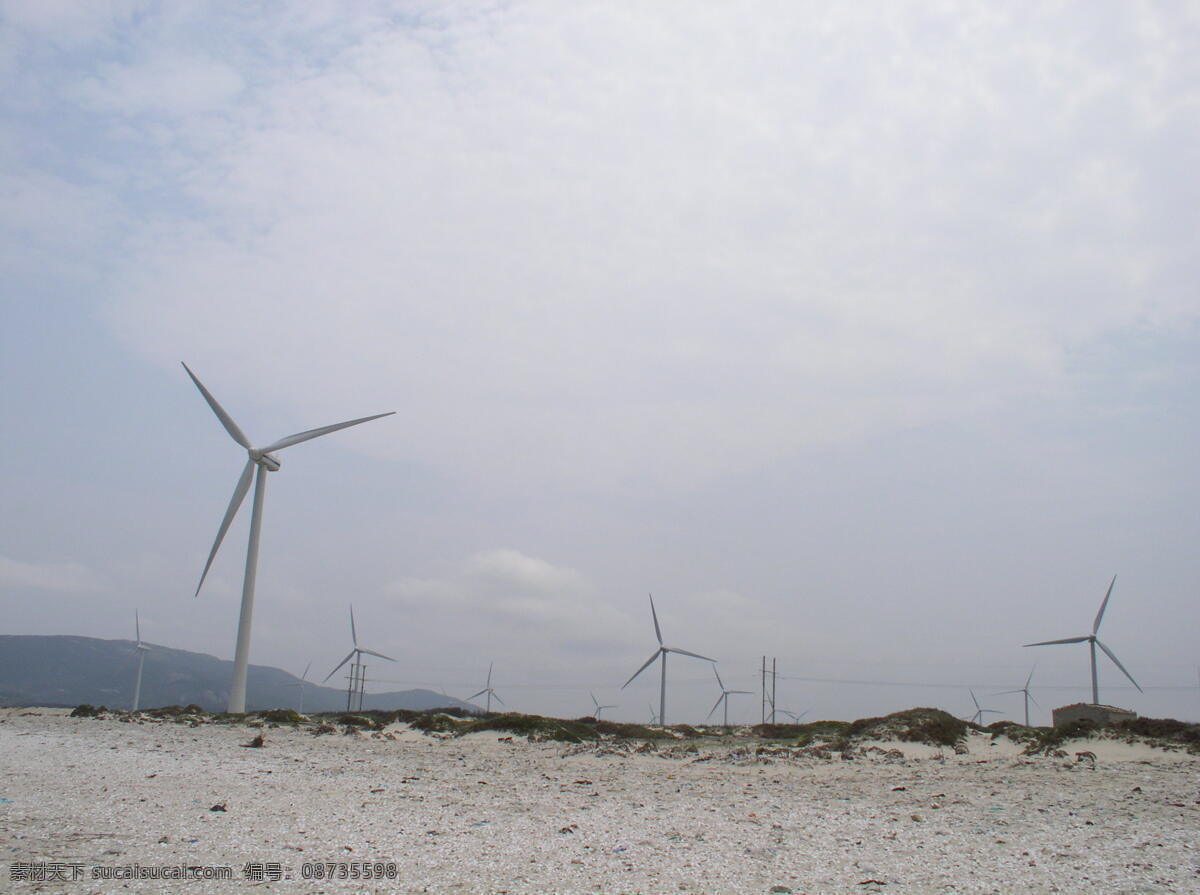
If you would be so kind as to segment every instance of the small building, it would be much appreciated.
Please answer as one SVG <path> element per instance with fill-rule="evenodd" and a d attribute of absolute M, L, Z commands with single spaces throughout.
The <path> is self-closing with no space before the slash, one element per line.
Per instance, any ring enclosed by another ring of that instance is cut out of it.
<path fill-rule="evenodd" d="M 1100 724 L 1106 724 L 1120 721 L 1133 720 L 1138 717 L 1136 713 L 1129 710 L 1102 704 L 1077 703 L 1057 708 L 1052 710 L 1053 726 L 1058 727 L 1076 721 L 1085 720 Z"/>

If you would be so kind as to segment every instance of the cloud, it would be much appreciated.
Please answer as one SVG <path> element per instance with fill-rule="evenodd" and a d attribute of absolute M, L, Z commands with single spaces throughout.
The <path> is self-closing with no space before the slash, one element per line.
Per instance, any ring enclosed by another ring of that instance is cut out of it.
<path fill-rule="evenodd" d="M 52 563 L 30 563 L 0 555 L 0 585 L 17 588 L 28 588 L 64 592 L 93 592 L 107 589 L 106 583 L 96 572 L 76 562 Z"/>

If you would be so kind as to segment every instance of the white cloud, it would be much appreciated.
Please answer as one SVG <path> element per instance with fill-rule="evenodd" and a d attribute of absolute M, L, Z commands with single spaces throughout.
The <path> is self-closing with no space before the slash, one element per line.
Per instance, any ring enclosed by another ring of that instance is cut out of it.
<path fill-rule="evenodd" d="M 46 563 L 30 563 L 0 555 L 0 585 L 16 588 L 28 588 L 64 592 L 87 592 L 104 590 L 108 587 L 102 576 L 87 567 L 76 562 Z"/>

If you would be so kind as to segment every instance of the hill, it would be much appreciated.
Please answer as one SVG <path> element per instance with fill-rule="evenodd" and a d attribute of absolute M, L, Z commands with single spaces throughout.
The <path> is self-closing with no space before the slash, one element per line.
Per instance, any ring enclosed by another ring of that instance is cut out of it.
<path fill-rule="evenodd" d="M 72 706 L 87 703 L 127 709 L 131 703 L 137 665 L 136 645 L 131 641 L 69 636 L 0 635 L 0 705 Z M 194 704 L 212 712 L 226 709 L 233 663 L 210 655 L 147 644 L 140 703 L 144 707 Z M 298 706 L 301 682 L 294 675 L 277 668 L 250 665 L 247 680 L 247 710 Z M 367 695 L 363 708 L 387 710 L 402 709 L 419 710 L 450 706 L 476 711 L 471 704 L 423 688 Z M 303 683 L 303 703 L 305 711 L 335 711 L 346 709 L 346 690 Z"/>

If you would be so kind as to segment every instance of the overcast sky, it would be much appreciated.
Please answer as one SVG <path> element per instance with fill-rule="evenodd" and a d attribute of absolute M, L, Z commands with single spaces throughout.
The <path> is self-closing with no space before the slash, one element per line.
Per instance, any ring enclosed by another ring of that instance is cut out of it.
<path fill-rule="evenodd" d="M 397 415 L 284 450 L 268 488 L 250 661 L 324 676 L 348 651 L 351 601 L 363 644 L 399 659 L 369 666 L 373 690 L 426 686 L 464 697 L 480 688 L 492 660 L 495 689 L 512 709 L 579 716 L 590 708 L 589 688 L 622 719 L 646 720 L 657 675 L 620 687 L 656 646 L 646 593 L 653 592 L 667 643 L 717 658 L 727 687 L 757 690 L 761 656 L 778 657 L 780 707 L 848 719 L 927 704 L 970 715 L 971 696 L 1019 720 L 1021 697 L 984 694 L 1021 687 L 1036 660 L 1033 694 L 1044 708 L 1091 698 L 1086 644 L 1022 649 L 1022 643 L 1087 634 L 1113 574 L 1118 578 L 1100 636 L 1146 689 L 1142 695 L 1102 656 L 1101 699 L 1148 715 L 1200 719 L 1200 219 L 1200 13 L 1196 4 L 528 2 L 260 3 L 0 1 L 0 426 L 0 609 L 5 633 L 132 638 L 135 607 L 147 641 L 232 658 L 249 506 L 233 527 L 198 599 L 199 574 L 245 458 L 184 373 L 185 360 L 255 443 L 383 410 Z M 670 663 L 669 720 L 701 721 L 719 693 L 707 663 L 675 656 Z M 731 701 L 732 720 L 758 719 L 758 695 Z"/>

